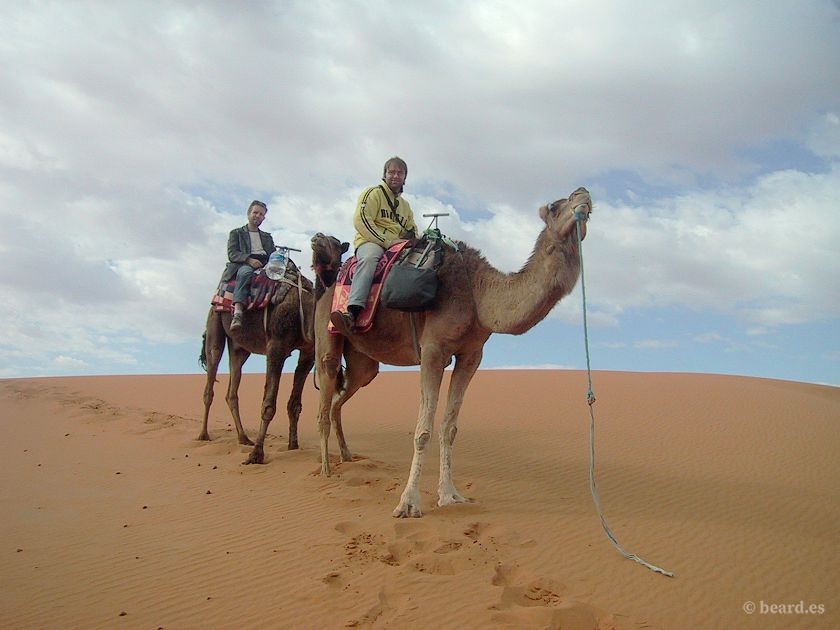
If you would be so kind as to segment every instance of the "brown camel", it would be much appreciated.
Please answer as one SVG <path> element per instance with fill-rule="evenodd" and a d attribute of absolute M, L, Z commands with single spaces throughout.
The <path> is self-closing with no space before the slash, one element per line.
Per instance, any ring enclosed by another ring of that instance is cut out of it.
<path fill-rule="evenodd" d="M 455 358 L 446 407 L 439 435 L 440 455 L 439 506 L 468 502 L 454 487 L 452 479 L 452 448 L 457 430 L 457 419 L 466 389 L 481 360 L 484 344 L 492 333 L 522 334 L 542 320 L 559 300 L 574 288 L 580 271 L 577 224 L 582 238 L 586 232 L 585 220 L 591 211 L 591 200 L 587 189 L 579 188 L 568 197 L 540 208 L 539 213 L 546 225 L 538 237 L 533 253 L 519 272 L 507 274 L 494 269 L 477 251 L 459 242 L 457 254 L 449 248 L 439 272 L 439 288 L 435 308 L 415 316 L 420 358 L 418 362 L 411 329 L 410 314 L 379 306 L 372 330 L 362 334 L 352 333 L 347 337 L 327 331 L 334 286 L 317 301 L 315 320 L 317 372 L 320 378 L 320 400 L 318 418 L 321 451 L 322 475 L 330 475 L 328 444 L 331 423 L 335 428 L 343 461 L 351 461 L 352 457 L 344 437 L 341 422 L 341 407 L 362 387 L 370 383 L 378 373 L 380 362 L 393 365 L 421 365 L 421 400 L 414 440 L 414 454 L 407 483 L 393 517 L 418 517 L 422 515 L 419 482 L 426 447 L 431 437 L 444 369 Z M 343 354 L 347 366 L 343 371 L 339 363 Z"/>
<path fill-rule="evenodd" d="M 284 362 L 295 348 L 299 351 L 293 386 L 287 405 L 289 424 L 288 450 L 298 449 L 297 426 L 302 406 L 301 402 L 302 390 L 307 376 L 314 364 L 313 312 L 317 293 L 324 291 L 323 282 L 332 284 L 340 266 L 342 255 L 350 245 L 319 233 L 312 238 L 313 266 L 317 275 L 315 296 L 311 284 L 306 278 L 300 277 L 307 290 L 299 291 L 297 287 L 291 287 L 281 303 L 267 307 L 269 312 L 251 310 L 244 313 L 241 330 L 234 336 L 230 336 L 231 313 L 209 311 L 200 362 L 206 368 L 207 376 L 203 398 L 205 407 L 202 430 L 197 440 L 209 440 L 208 425 L 209 412 L 214 398 L 214 384 L 226 341 L 228 346 L 230 377 L 226 399 L 235 423 L 239 444 L 255 446 L 244 464 L 264 463 L 264 443 L 268 427 L 275 414 L 279 384 Z M 248 437 L 243 428 L 240 416 L 238 393 L 244 363 L 252 353 L 267 355 L 266 374 L 262 406 L 260 431 L 255 444 Z"/>

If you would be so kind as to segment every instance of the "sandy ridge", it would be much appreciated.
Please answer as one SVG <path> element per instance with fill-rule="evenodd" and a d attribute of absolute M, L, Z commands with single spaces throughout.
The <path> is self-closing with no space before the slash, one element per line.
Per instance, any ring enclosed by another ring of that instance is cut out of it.
<path fill-rule="evenodd" d="M 410 459 L 417 381 L 415 373 L 385 373 L 347 405 L 345 426 L 355 462 L 336 464 L 336 474 L 327 480 L 318 476 L 315 392 L 306 387 L 300 451 L 285 451 L 285 418 L 276 418 L 266 444 L 267 465 L 241 466 L 248 450 L 236 444 L 223 401 L 213 408 L 210 443 L 195 442 L 200 416 L 201 376 L 0 380 L 4 441 L 0 447 L 10 477 L 1 486 L 3 557 L 0 622 L 3 628 L 58 627 L 196 628 L 201 627 L 515 627 L 519 628 L 834 627 L 838 620 L 833 584 L 837 563 L 840 393 L 834 388 L 757 379 L 697 375 L 597 373 L 598 481 L 609 523 L 627 548 L 679 574 L 670 581 L 618 556 L 601 533 L 588 492 L 588 415 L 580 393 L 583 374 L 575 372 L 479 372 L 464 406 L 455 459 L 455 481 L 474 504 L 436 509 L 437 454 L 429 456 L 422 486 L 425 518 L 400 522 L 388 516 L 399 496 Z M 742 610 L 746 601 L 823 604 L 822 615 L 749 615 Z M 248 375 L 242 387 L 243 420 L 249 433 L 255 433 L 262 379 Z M 280 398 L 287 396 L 290 379 L 283 379 Z"/>

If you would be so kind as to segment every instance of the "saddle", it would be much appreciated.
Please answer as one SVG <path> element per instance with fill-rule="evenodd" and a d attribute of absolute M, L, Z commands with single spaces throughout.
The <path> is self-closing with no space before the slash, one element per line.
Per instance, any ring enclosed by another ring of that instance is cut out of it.
<path fill-rule="evenodd" d="M 264 268 L 257 270 L 252 277 L 249 294 L 245 306 L 245 310 L 261 310 L 270 304 L 278 304 L 283 301 L 291 288 L 297 286 L 300 281 L 303 290 L 312 292 L 312 282 L 301 275 L 299 270 L 293 261 L 289 259 L 284 277 L 279 280 L 272 280 L 265 275 Z M 211 299 L 211 304 L 215 312 L 233 312 L 233 293 L 236 286 L 235 278 L 228 282 L 220 281 L 216 292 Z"/>
<path fill-rule="evenodd" d="M 359 333 L 367 332 L 371 328 L 380 301 L 385 307 L 414 312 L 426 310 L 433 305 L 437 286 L 437 270 L 442 259 L 442 250 L 439 244 L 423 239 L 412 247 L 408 246 L 409 241 L 399 241 L 386 251 L 378 262 L 365 308 L 357 315 L 355 331 Z M 346 311 L 356 265 L 356 256 L 346 260 L 338 274 L 331 310 Z M 340 333 L 330 321 L 328 331 L 335 334 Z"/>

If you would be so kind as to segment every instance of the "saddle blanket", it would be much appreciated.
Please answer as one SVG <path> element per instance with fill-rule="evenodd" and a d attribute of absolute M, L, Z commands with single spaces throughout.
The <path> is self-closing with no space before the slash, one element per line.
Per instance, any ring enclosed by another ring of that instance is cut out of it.
<path fill-rule="evenodd" d="M 248 310 L 261 309 L 267 306 L 277 291 L 279 281 L 271 280 L 263 273 L 264 269 L 258 269 L 251 278 L 250 292 L 244 309 Z M 233 312 L 233 295 L 236 285 L 236 280 L 234 279 L 228 282 L 221 281 L 216 292 L 211 299 L 211 303 L 215 312 Z"/>
<path fill-rule="evenodd" d="M 368 331 L 372 326 L 383 284 L 389 270 L 409 241 L 404 240 L 396 243 L 389 248 L 378 261 L 373 280 L 365 308 L 359 315 L 356 321 L 356 332 L 363 333 Z M 356 268 L 356 256 L 351 256 L 341 267 L 336 282 L 331 311 L 340 310 L 346 312 L 354 273 Z M 340 334 L 330 321 L 328 331 L 334 334 Z"/>

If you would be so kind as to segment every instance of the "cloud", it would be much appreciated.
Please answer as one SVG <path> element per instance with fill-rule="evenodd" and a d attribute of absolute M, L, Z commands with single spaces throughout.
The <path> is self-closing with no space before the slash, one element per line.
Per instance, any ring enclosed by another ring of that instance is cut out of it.
<path fill-rule="evenodd" d="M 678 347 L 680 345 L 676 342 L 665 340 L 651 339 L 639 340 L 633 344 L 634 348 L 646 350 L 658 350 Z"/>
<path fill-rule="evenodd" d="M 74 372 L 94 365 L 135 365 L 143 345 L 184 343 L 200 334 L 212 292 L 224 265 L 227 232 L 244 221 L 245 207 L 255 197 L 270 204 L 265 226 L 279 242 L 304 250 L 293 257 L 308 274 L 308 238 L 318 230 L 352 241 L 350 215 L 361 188 L 377 181 L 384 158 L 396 153 L 409 160 L 408 194 L 416 213 L 449 212 L 440 225 L 447 234 L 476 246 L 500 271 L 515 271 L 527 260 L 541 226 L 536 208 L 585 184 L 592 192 L 596 207 L 584 247 L 589 317 L 592 326 L 619 326 L 627 313 L 670 306 L 731 314 L 745 331 L 757 333 L 839 317 L 836 199 L 840 198 L 839 65 L 824 62 L 840 57 L 835 7 L 823 4 L 698 1 L 670 5 L 650 1 L 624 6 L 598 2 L 403 3 L 395 13 L 378 6 L 330 2 L 249 4 L 246 9 L 222 3 L 8 4 L 0 10 L 0 117 L 0 263 L 9 316 L 0 361 Z M 753 150 L 781 140 L 808 157 L 810 165 L 768 169 Z M 580 322 L 579 291 L 556 306 L 551 319 Z M 391 32 L 395 18 L 400 21 L 399 39 L 383 51 L 380 33 Z"/>
<path fill-rule="evenodd" d="M 68 357 L 63 355 L 58 355 L 53 361 L 53 366 L 60 371 L 75 371 L 89 368 L 89 365 L 84 361 L 72 357 Z"/>
<path fill-rule="evenodd" d="M 830 279 L 840 272 L 835 246 L 840 233 L 835 201 L 840 193 L 840 173 L 835 169 L 816 175 L 793 171 L 770 173 L 745 188 L 724 187 L 661 200 L 645 207 L 626 205 L 596 204 L 584 247 L 592 289 L 589 294 L 596 308 L 619 313 L 626 310 L 662 306 L 678 306 L 693 310 L 709 309 L 737 315 L 745 324 L 776 326 L 821 320 L 840 316 L 840 288 Z"/>

